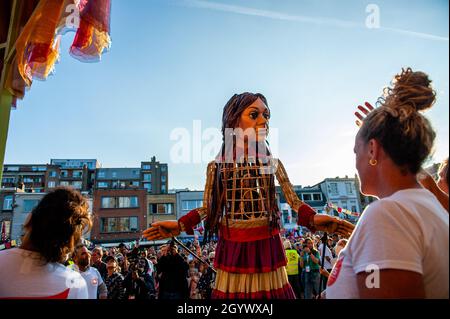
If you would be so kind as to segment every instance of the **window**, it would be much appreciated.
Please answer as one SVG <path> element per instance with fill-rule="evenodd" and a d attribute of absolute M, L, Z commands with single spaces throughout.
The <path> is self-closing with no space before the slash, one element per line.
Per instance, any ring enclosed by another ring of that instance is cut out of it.
<path fill-rule="evenodd" d="M 98 178 L 105 178 L 105 171 L 98 171 Z"/>
<path fill-rule="evenodd" d="M 73 175 L 71 175 L 75 178 L 81 178 L 82 176 L 82 171 L 80 170 L 75 170 L 77 171 L 73 171 Z"/>
<path fill-rule="evenodd" d="M 303 200 L 304 201 L 311 201 L 312 199 L 312 195 L 310 194 L 302 194 Z"/>
<path fill-rule="evenodd" d="M 139 187 L 139 181 L 133 181 L 132 183 L 132 187 L 133 186 Z"/>
<path fill-rule="evenodd" d="M 165 166 L 161 166 L 161 172 L 165 172 L 167 169 L 167 167 Z"/>
<path fill-rule="evenodd" d="M 57 172 L 55 171 L 50 171 L 49 173 L 49 177 L 56 178 L 57 176 Z"/>
<path fill-rule="evenodd" d="M 56 186 L 56 182 L 54 181 L 49 181 L 48 184 L 48 188 L 55 188 Z"/>
<path fill-rule="evenodd" d="M 147 191 L 147 192 L 151 192 L 152 190 L 152 184 L 150 183 L 144 183 L 144 185 L 143 183 L 144 187 Z"/>
<path fill-rule="evenodd" d="M 322 201 L 322 195 L 319 193 L 315 193 L 317 194 L 313 194 L 313 200 L 316 201 Z"/>
<path fill-rule="evenodd" d="M 330 183 L 329 186 L 329 190 L 332 195 L 337 195 L 339 194 L 338 190 L 338 186 L 337 183 Z"/>
<path fill-rule="evenodd" d="M 116 181 L 112 183 L 112 188 L 125 188 L 125 182 L 121 181 Z"/>
<path fill-rule="evenodd" d="M 151 181 L 151 174 L 147 173 L 148 174 L 143 174 L 143 180 L 146 181 Z"/>
<path fill-rule="evenodd" d="M 164 183 L 166 182 L 166 177 L 167 176 L 163 175 L 161 177 L 161 182 Z"/>
<path fill-rule="evenodd" d="M 149 212 L 152 214 L 173 214 L 174 212 L 174 204 L 172 203 L 164 203 L 160 204 L 149 204 Z"/>
<path fill-rule="evenodd" d="M 4 197 L 3 206 L 3 210 L 12 210 L 13 199 L 13 195 L 8 195 Z"/>
<path fill-rule="evenodd" d="M 69 186 L 69 182 L 67 181 L 61 181 L 60 184 L 62 186 Z"/>
<path fill-rule="evenodd" d="M 112 171 L 112 178 L 117 178 L 117 172 L 116 171 Z"/>
<path fill-rule="evenodd" d="M 151 165 L 145 164 L 146 165 L 142 165 L 142 169 L 145 170 L 151 170 Z"/>
<path fill-rule="evenodd" d="M 132 196 L 134 197 L 119 197 L 118 200 L 118 207 L 121 208 L 134 208 L 138 207 L 138 197 L 136 196 Z"/>
<path fill-rule="evenodd" d="M 7 184 L 7 183 L 10 184 L 14 184 L 15 182 L 15 178 L 13 177 L 5 177 L 2 179 L 2 183 Z"/>
<path fill-rule="evenodd" d="M 46 167 L 44 166 L 32 166 L 32 171 L 46 171 Z"/>
<path fill-rule="evenodd" d="M 68 177 L 68 171 L 64 170 L 61 170 L 61 177 Z"/>
<path fill-rule="evenodd" d="M 115 208 L 115 198 L 113 197 L 102 197 L 101 206 L 101 208 Z"/>
<path fill-rule="evenodd" d="M 73 188 L 78 189 L 82 189 L 82 182 L 80 181 L 74 181 L 72 184 Z"/>
<path fill-rule="evenodd" d="M 353 212 L 357 212 L 357 207 L 356 206 L 352 206 L 351 212 L 352 211 Z"/>
<path fill-rule="evenodd" d="M 290 223 L 289 222 L 289 212 L 287 210 L 283 210 L 283 220 L 284 224 Z"/>
<path fill-rule="evenodd" d="M 6 171 L 19 171 L 19 167 L 17 166 L 8 166 L 10 167 L 6 167 Z"/>
<path fill-rule="evenodd" d="M 161 191 L 162 193 L 166 193 L 166 186 L 164 185 L 161 186 Z"/>
<path fill-rule="evenodd" d="M 347 194 L 354 194 L 353 190 L 353 186 L 352 183 L 348 182 L 345 183 L 346 187 Z"/>
<path fill-rule="evenodd" d="M 98 188 L 107 188 L 109 187 L 108 182 L 98 182 L 97 184 Z"/>
<path fill-rule="evenodd" d="M 138 197 L 136 196 L 133 196 L 129 197 L 102 197 L 101 208 L 135 208 L 139 207 L 138 202 Z"/>
<path fill-rule="evenodd" d="M 34 183 L 34 179 L 30 177 L 24 177 L 23 180 L 24 183 Z"/>
<path fill-rule="evenodd" d="M 112 232 L 131 232 L 138 231 L 138 217 L 113 217 L 111 218 L 101 218 L 100 223 L 100 231 L 105 233 Z"/>
<path fill-rule="evenodd" d="M 23 201 L 24 205 L 24 209 L 23 212 L 25 213 L 29 213 L 36 207 L 39 202 L 39 200 L 34 199 L 32 200 L 25 200 Z"/>
<path fill-rule="evenodd" d="M 186 201 L 182 201 L 182 209 L 185 210 L 189 211 L 203 206 L 202 200 L 184 200 Z"/>

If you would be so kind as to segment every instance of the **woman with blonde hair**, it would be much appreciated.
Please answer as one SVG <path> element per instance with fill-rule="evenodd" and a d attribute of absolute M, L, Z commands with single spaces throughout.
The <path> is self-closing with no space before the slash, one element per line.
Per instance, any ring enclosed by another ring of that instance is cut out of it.
<path fill-rule="evenodd" d="M 384 97 L 379 100 L 381 106 L 371 111 L 363 121 L 355 140 L 356 167 L 358 171 L 362 193 L 379 199 L 366 207 L 346 247 L 342 250 L 329 278 L 326 293 L 326 298 L 449 298 L 449 215 L 435 196 L 418 182 L 417 175 L 425 161 L 431 153 L 436 135 L 429 121 L 420 113 L 432 106 L 435 100 L 435 94 L 428 76 L 422 72 L 415 72 L 408 68 L 395 76 L 392 87 L 386 88 Z"/>

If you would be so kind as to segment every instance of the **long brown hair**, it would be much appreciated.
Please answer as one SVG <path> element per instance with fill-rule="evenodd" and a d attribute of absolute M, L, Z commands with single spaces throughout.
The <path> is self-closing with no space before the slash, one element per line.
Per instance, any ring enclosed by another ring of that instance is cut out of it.
<path fill-rule="evenodd" d="M 65 256 L 72 253 L 75 247 L 79 242 L 84 230 L 90 229 L 92 225 L 91 217 L 89 215 L 87 201 L 79 192 L 67 187 L 59 187 L 45 195 L 31 213 L 31 217 L 24 226 L 26 233 L 26 237 L 30 242 L 33 249 L 40 253 L 45 262 L 64 262 Z"/>
<path fill-rule="evenodd" d="M 228 128 L 233 129 L 237 127 L 241 116 L 245 109 L 255 102 L 259 97 L 268 108 L 267 98 L 259 93 L 253 93 L 245 92 L 241 94 L 236 94 L 231 97 L 224 107 L 222 119 L 222 141 L 221 151 L 215 163 L 215 174 L 209 203 L 203 203 L 207 206 L 208 216 L 206 222 L 204 242 L 212 240 L 215 235 L 218 235 L 219 225 L 223 217 L 227 218 L 227 226 L 228 224 L 226 198 L 225 199 L 226 189 L 227 171 L 232 167 L 233 163 L 226 163 L 225 158 L 229 156 L 225 152 L 233 152 L 233 159 L 236 146 L 236 142 L 235 137 L 226 136 L 226 134 L 232 134 Z M 275 195 L 275 186 L 274 177 L 272 173 L 270 180 L 268 189 L 269 207 L 269 215 L 271 227 L 278 227 L 279 223 L 278 208 Z M 269 156 L 271 156 L 267 141 L 265 149 L 260 151 Z M 226 141 L 233 141 L 233 148 L 228 148 L 225 144 Z M 221 175 L 224 170 L 224 176 Z"/>

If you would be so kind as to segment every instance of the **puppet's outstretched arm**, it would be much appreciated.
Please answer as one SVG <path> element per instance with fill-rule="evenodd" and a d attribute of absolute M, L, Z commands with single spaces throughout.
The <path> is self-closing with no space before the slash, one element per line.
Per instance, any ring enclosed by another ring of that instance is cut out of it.
<path fill-rule="evenodd" d="M 208 209 L 211 198 L 212 191 L 214 178 L 216 170 L 216 164 L 214 160 L 208 164 L 207 168 L 206 181 L 204 192 L 203 202 L 203 206 L 192 210 L 188 213 L 182 217 L 178 221 L 180 228 L 180 230 L 185 232 L 190 235 L 193 235 L 195 226 L 208 217 Z"/>
<path fill-rule="evenodd" d="M 347 221 L 331 216 L 318 214 L 308 205 L 299 199 L 297 195 L 294 191 L 293 187 L 289 180 L 283 165 L 278 159 L 275 166 L 277 179 L 282 189 L 288 203 L 292 209 L 298 213 L 298 225 L 304 226 L 313 232 L 317 230 L 332 233 L 337 233 L 345 237 L 349 237 L 351 234 L 355 226 Z"/>
<path fill-rule="evenodd" d="M 316 213 L 311 207 L 299 199 L 293 188 L 293 186 L 290 182 L 288 176 L 284 167 L 280 160 L 275 160 L 275 172 L 276 176 L 287 202 L 290 206 L 298 215 L 298 225 L 304 226 L 308 228 L 312 231 L 315 232 L 314 221 L 314 217 Z"/>

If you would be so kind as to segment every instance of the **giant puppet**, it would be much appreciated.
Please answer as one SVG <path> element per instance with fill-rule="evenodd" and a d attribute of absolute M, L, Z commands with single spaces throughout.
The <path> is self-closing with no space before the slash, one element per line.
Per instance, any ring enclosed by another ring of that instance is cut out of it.
<path fill-rule="evenodd" d="M 222 129 L 223 141 L 220 153 L 208 166 L 203 206 L 193 210 L 178 220 L 157 222 L 142 233 L 147 239 L 154 240 L 177 236 L 183 231 L 189 234 L 193 234 L 195 226 L 205 219 L 208 239 L 217 235 L 218 239 L 214 264 L 217 274 L 212 298 L 237 299 L 265 298 L 294 299 L 295 295 L 288 281 L 286 269 L 286 258 L 280 235 L 280 214 L 276 199 L 275 177 L 279 183 L 288 203 L 294 211 L 298 213 L 298 224 L 307 227 L 312 231 L 319 230 L 349 236 L 355 226 L 343 220 L 326 215 L 319 215 L 309 206 L 300 200 L 294 191 L 282 163 L 271 155 L 266 138 L 269 126 L 270 112 L 266 98 L 261 94 L 244 93 L 234 95 L 223 108 Z"/>

